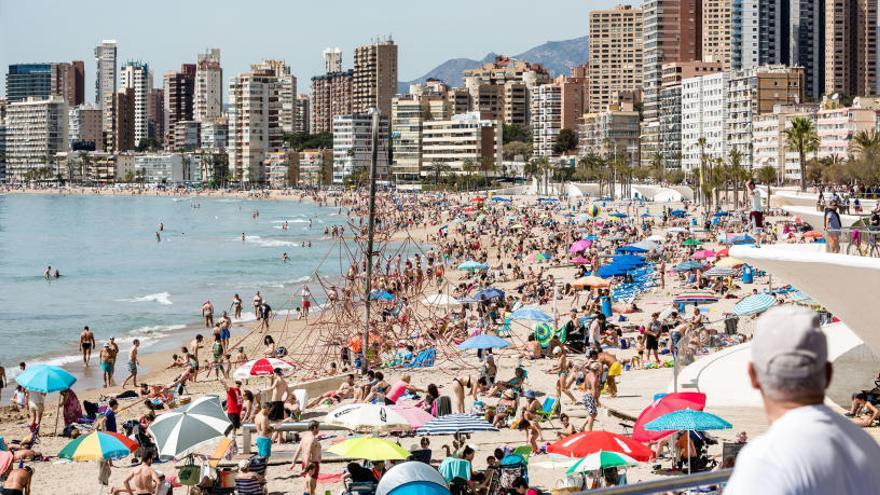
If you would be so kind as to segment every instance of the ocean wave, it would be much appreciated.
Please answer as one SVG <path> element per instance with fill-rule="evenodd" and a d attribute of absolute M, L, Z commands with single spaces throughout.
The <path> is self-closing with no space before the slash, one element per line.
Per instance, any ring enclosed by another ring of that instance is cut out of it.
<path fill-rule="evenodd" d="M 162 334 L 179 330 L 185 329 L 187 326 L 183 324 L 178 324 L 174 325 L 158 325 L 146 326 L 134 329 L 129 333 L 139 335 L 149 335 Z"/>
<path fill-rule="evenodd" d="M 286 222 L 291 223 L 308 223 L 309 221 L 308 219 L 300 218 L 291 218 L 293 219 L 283 220 L 273 220 L 272 223 L 278 224 L 282 224 Z"/>
<path fill-rule="evenodd" d="M 301 247 L 301 242 L 286 241 L 278 239 L 268 239 L 253 235 L 245 236 L 245 242 L 251 244 L 263 247 Z M 240 236 L 236 239 L 240 240 Z"/>
<path fill-rule="evenodd" d="M 162 292 L 160 293 L 150 294 L 140 297 L 120 299 L 114 300 L 117 302 L 129 302 L 133 303 L 146 302 L 156 302 L 162 305 L 172 305 L 173 303 L 170 299 L 170 294 L 167 292 Z"/>

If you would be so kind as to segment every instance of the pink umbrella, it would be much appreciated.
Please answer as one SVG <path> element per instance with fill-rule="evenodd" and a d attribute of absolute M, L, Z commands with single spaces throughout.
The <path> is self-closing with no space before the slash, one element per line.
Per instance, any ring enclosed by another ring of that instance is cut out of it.
<path fill-rule="evenodd" d="M 579 240 L 572 244 L 570 249 L 570 253 L 577 253 L 588 249 L 592 246 L 592 242 L 587 240 Z"/>
<path fill-rule="evenodd" d="M 410 404 L 406 404 L 402 405 L 395 405 L 391 408 L 404 417 L 409 424 L 415 429 L 420 427 L 435 419 L 435 417 L 423 410 Z"/>
<path fill-rule="evenodd" d="M 571 260 L 572 263 L 577 264 L 586 264 L 590 263 L 590 260 L 585 258 L 581 256 L 577 256 Z"/>
<path fill-rule="evenodd" d="M 696 259 L 696 260 L 712 258 L 716 257 L 716 253 L 711 250 L 701 250 L 696 252 L 692 255 L 692 259 Z"/>

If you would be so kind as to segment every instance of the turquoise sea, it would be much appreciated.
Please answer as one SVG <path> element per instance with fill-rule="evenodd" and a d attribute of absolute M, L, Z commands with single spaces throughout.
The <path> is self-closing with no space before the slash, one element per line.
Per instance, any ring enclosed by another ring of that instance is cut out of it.
<path fill-rule="evenodd" d="M 234 293 L 241 295 L 247 313 L 256 290 L 260 291 L 275 311 L 294 310 L 293 297 L 317 270 L 324 277 L 337 277 L 341 270 L 338 242 L 324 235 L 324 226 L 345 225 L 345 210 L 292 201 L 254 201 L 237 199 L 105 196 L 13 195 L 0 195 L 0 364 L 10 370 L 22 360 L 68 364 L 78 362 L 77 345 L 82 326 L 89 324 L 100 344 L 115 335 L 124 351 L 132 338 L 140 338 L 147 351 L 168 336 L 200 322 L 200 305 L 211 299 L 218 313 L 229 308 Z M 60 270 L 61 278 L 47 280 L 42 276 L 47 266 Z M 310 288 L 317 298 L 321 291 L 313 281 Z M 154 233 L 164 224 L 160 243 Z M 282 263 L 283 252 L 287 252 L 291 261 Z M 300 246 L 310 240 L 311 248 Z M 289 230 L 281 229 L 286 220 Z"/>

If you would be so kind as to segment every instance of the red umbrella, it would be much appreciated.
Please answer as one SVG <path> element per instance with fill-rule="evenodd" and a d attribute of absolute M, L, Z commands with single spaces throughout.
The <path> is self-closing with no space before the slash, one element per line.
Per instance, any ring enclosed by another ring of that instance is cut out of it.
<path fill-rule="evenodd" d="M 628 437 L 605 431 L 589 431 L 574 434 L 563 438 L 553 443 L 547 448 L 548 452 L 576 458 L 581 458 L 599 451 L 613 452 L 625 454 L 639 461 L 649 461 L 655 453 L 643 444 Z"/>
<path fill-rule="evenodd" d="M 697 392 L 679 392 L 667 394 L 657 399 L 642 412 L 637 419 L 633 428 L 633 438 L 643 442 L 648 442 L 658 440 L 676 432 L 672 431 L 651 431 L 645 430 L 644 426 L 653 420 L 668 413 L 688 408 L 699 411 L 704 409 L 706 401 L 706 394 Z"/>

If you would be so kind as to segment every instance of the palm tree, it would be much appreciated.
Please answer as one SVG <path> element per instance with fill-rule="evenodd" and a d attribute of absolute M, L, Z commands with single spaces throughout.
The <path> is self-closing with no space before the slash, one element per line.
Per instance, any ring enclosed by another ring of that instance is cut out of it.
<path fill-rule="evenodd" d="M 791 126 L 785 130 L 786 139 L 786 143 L 788 147 L 798 152 L 801 178 L 800 183 L 800 191 L 806 191 L 806 154 L 810 152 L 814 152 L 818 149 L 820 142 L 814 125 L 811 119 L 804 117 L 795 117 L 791 122 Z"/>
<path fill-rule="evenodd" d="M 734 148 L 730 153 L 729 158 L 730 168 L 729 173 L 730 171 L 729 177 L 733 185 L 734 199 L 733 205 L 735 209 L 739 207 L 739 185 L 745 171 L 742 167 L 742 154 L 738 148 Z"/>
<path fill-rule="evenodd" d="M 465 159 L 462 165 L 462 169 L 466 175 L 466 190 L 470 192 L 470 178 L 472 173 L 475 169 L 475 165 L 474 161 L 470 159 Z"/>
<path fill-rule="evenodd" d="M 854 136 L 852 141 L 853 151 L 860 154 L 880 148 L 880 134 L 874 130 L 862 130 Z"/>
<path fill-rule="evenodd" d="M 431 170 L 434 175 L 435 186 L 438 186 L 441 177 L 445 172 L 449 170 L 449 166 L 445 163 L 439 160 L 434 160 L 430 166 Z"/>

